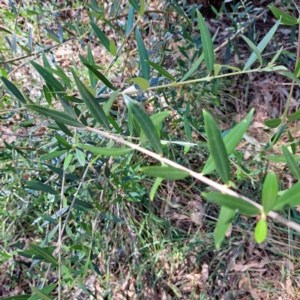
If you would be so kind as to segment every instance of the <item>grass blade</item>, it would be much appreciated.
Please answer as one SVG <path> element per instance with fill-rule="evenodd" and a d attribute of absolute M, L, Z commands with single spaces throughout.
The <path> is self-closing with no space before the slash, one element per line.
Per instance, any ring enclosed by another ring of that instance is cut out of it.
<path fill-rule="evenodd" d="M 278 183 L 276 175 L 274 172 L 269 172 L 271 173 L 268 173 L 264 181 L 262 195 L 262 203 L 264 210 L 265 214 L 266 214 L 272 210 L 277 200 L 278 194 Z"/>
<path fill-rule="evenodd" d="M 188 175 L 189 177 L 189 172 L 171 167 L 165 166 L 155 166 L 151 167 L 144 167 L 139 170 L 147 175 L 147 176 L 160 178 L 165 179 L 174 180 L 178 180 L 186 178 Z"/>

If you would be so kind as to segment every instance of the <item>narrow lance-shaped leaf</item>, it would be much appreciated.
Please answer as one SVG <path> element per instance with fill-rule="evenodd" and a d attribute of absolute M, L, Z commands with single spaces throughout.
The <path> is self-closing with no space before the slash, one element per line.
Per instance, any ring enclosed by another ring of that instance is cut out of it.
<path fill-rule="evenodd" d="M 262 195 L 262 203 L 264 210 L 265 214 L 266 214 L 271 211 L 276 203 L 278 195 L 278 183 L 276 175 L 274 172 L 269 172 L 271 173 L 268 173 L 264 181 Z"/>
<path fill-rule="evenodd" d="M 296 148 L 295 141 L 291 133 L 290 132 L 289 130 L 288 132 L 289 140 L 292 151 L 292 152 L 295 156 L 296 152 Z"/>
<path fill-rule="evenodd" d="M 157 153 L 162 154 L 162 149 L 160 141 L 160 139 L 154 125 L 151 120 L 150 118 L 143 109 L 136 104 L 135 104 L 131 98 L 124 94 L 123 93 L 123 97 L 126 104 L 131 111 L 133 116 L 141 128 L 148 140 L 151 145 Z"/>
<path fill-rule="evenodd" d="M 110 52 L 110 44 L 109 40 L 99 27 L 93 22 L 90 22 L 90 24 L 95 33 L 99 39 L 106 49 Z"/>
<path fill-rule="evenodd" d="M 169 72 L 164 69 L 159 65 L 153 62 L 149 61 L 147 61 L 150 66 L 152 67 L 161 74 L 167 78 L 173 81 L 177 81 L 176 80 Z"/>
<path fill-rule="evenodd" d="M 40 298 L 38 299 L 47 300 L 52 300 L 52 297 L 49 296 L 43 292 L 39 290 L 33 286 L 31 286 L 32 291 Z"/>
<path fill-rule="evenodd" d="M 278 20 L 280 19 L 281 24 L 287 25 L 289 26 L 293 26 L 297 24 L 298 22 L 298 20 L 294 17 L 273 6 L 269 6 L 270 9 L 274 15 Z"/>
<path fill-rule="evenodd" d="M 155 181 L 150 191 L 149 196 L 150 200 L 153 201 L 157 190 L 164 179 L 159 177 L 158 176 L 155 180 Z"/>
<path fill-rule="evenodd" d="M 57 264 L 57 259 L 50 253 L 48 249 L 42 248 L 36 245 L 32 244 L 31 243 L 30 247 L 33 251 L 34 250 L 35 255 L 38 255 L 43 257 L 46 262 L 54 264 Z"/>
<path fill-rule="evenodd" d="M 223 240 L 224 240 L 226 233 L 230 226 L 232 221 L 233 220 L 236 213 L 235 212 L 235 211 L 225 206 L 221 206 L 221 207 L 218 219 L 215 230 L 214 237 L 214 241 L 216 249 L 219 249 Z"/>
<path fill-rule="evenodd" d="M 20 102 L 25 103 L 26 103 L 26 101 L 24 97 L 18 88 L 10 81 L 4 77 L 1 77 L 1 79 L 7 88 Z"/>
<path fill-rule="evenodd" d="M 252 120 L 254 111 L 253 109 L 248 113 L 247 117 L 238 124 L 233 128 L 230 131 L 223 139 L 228 156 L 232 153 L 240 142 L 244 134 L 248 128 Z M 212 155 L 210 155 L 202 171 L 202 174 L 208 174 L 214 171 L 215 169 L 215 165 L 213 160 Z"/>
<path fill-rule="evenodd" d="M 211 73 L 214 67 L 214 52 L 213 45 L 210 33 L 204 20 L 200 12 L 197 9 L 198 22 L 201 34 L 201 41 L 204 55 L 204 59 L 208 70 Z"/>
<path fill-rule="evenodd" d="M 260 53 L 263 51 L 271 39 L 276 31 L 280 23 L 280 21 L 278 20 L 268 33 L 261 41 L 258 45 L 257 48 Z M 245 65 L 244 70 L 245 71 L 250 68 L 252 64 L 256 61 L 257 57 L 256 53 L 254 51 L 249 58 Z"/>
<path fill-rule="evenodd" d="M 81 148 L 85 150 L 87 150 L 97 155 L 110 156 L 119 156 L 124 155 L 134 150 L 130 148 L 106 148 L 96 147 L 84 144 L 76 144 L 76 147 Z"/>
<path fill-rule="evenodd" d="M 224 206 L 235 211 L 240 213 L 241 214 L 249 216 L 255 215 L 260 213 L 260 209 L 246 200 L 232 196 L 220 193 L 221 192 L 213 192 L 211 193 L 203 193 L 203 196 L 208 200 L 215 203 L 219 204 L 220 206 Z"/>
<path fill-rule="evenodd" d="M 261 54 L 258 49 L 252 41 L 245 36 L 243 35 L 240 36 L 246 41 L 246 42 L 251 49 L 256 55 L 259 61 L 261 67 L 262 63 L 262 58 Z"/>
<path fill-rule="evenodd" d="M 267 233 L 267 225 L 266 220 L 262 218 L 263 219 L 260 219 L 256 225 L 254 233 L 255 240 L 258 244 L 262 243 L 266 239 Z"/>
<path fill-rule="evenodd" d="M 47 185 L 37 181 L 27 181 L 26 186 L 30 189 L 37 190 L 51 194 L 53 194 L 55 195 L 59 193 L 56 191 L 51 187 Z"/>
<path fill-rule="evenodd" d="M 298 165 L 293 156 L 285 146 L 282 146 L 283 153 L 286 159 L 286 161 L 291 172 L 294 177 L 298 180 L 300 180 L 300 170 Z"/>
<path fill-rule="evenodd" d="M 230 169 L 228 156 L 223 140 L 221 136 L 220 131 L 215 122 L 212 116 L 207 112 L 203 111 L 204 120 L 205 124 L 205 131 L 207 135 L 209 148 L 211 154 L 215 164 L 217 171 L 221 178 L 224 183 L 228 183 L 230 176 Z"/>
<path fill-rule="evenodd" d="M 35 105 L 25 105 L 27 108 L 35 111 L 45 116 L 50 118 L 55 121 L 61 123 L 65 125 L 76 127 L 84 127 L 84 125 L 79 122 L 75 119 L 61 112 L 54 110 L 49 109 L 41 106 Z"/>
<path fill-rule="evenodd" d="M 148 80 L 149 80 L 150 72 L 150 68 L 148 63 L 146 62 L 149 60 L 147 51 L 144 44 L 143 40 L 139 31 L 138 26 L 136 29 L 136 37 L 139 55 L 140 57 L 140 63 L 143 77 Z"/>
<path fill-rule="evenodd" d="M 75 73 L 73 69 L 71 71 L 75 80 L 76 85 L 80 94 L 82 98 L 89 110 L 89 111 L 93 116 L 97 122 L 103 125 L 108 129 L 109 129 L 109 124 L 107 120 L 107 118 L 102 108 L 95 98 L 93 96 L 86 87 L 79 79 Z"/>
<path fill-rule="evenodd" d="M 274 210 L 281 210 L 285 208 L 292 208 L 300 204 L 300 182 L 295 183 L 290 189 L 286 190 L 282 196 L 278 199 L 276 204 L 273 209 Z"/>
<path fill-rule="evenodd" d="M 102 74 L 93 66 L 89 64 L 85 63 L 83 63 L 95 76 L 99 79 L 109 88 L 113 90 L 117 90 L 116 89 L 106 77 Z"/>
<path fill-rule="evenodd" d="M 155 166 L 151 167 L 144 167 L 140 169 L 140 170 L 148 176 L 166 179 L 173 180 L 178 180 L 186 178 L 188 175 L 189 177 L 189 172 L 183 170 L 177 169 L 173 167 L 163 166 Z"/>

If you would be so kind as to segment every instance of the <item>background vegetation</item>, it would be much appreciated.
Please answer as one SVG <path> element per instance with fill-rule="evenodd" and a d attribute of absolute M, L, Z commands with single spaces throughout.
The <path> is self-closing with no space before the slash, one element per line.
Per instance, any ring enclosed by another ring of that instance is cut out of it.
<path fill-rule="evenodd" d="M 300 188 L 298 111 L 300 66 L 299 59 L 299 4 L 293 1 L 262 2 L 252 1 L 156 1 L 133 0 L 125 1 L 0 1 L 0 76 L 0 175 L 0 213 L 2 221 L 0 236 L 0 295 L 5 299 L 267 299 L 299 299 L 299 223 Z"/>

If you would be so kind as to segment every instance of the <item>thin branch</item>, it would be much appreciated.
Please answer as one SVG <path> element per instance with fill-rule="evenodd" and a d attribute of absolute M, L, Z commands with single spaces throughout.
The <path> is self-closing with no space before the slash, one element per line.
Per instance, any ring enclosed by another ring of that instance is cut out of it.
<path fill-rule="evenodd" d="M 239 198 L 240 198 L 247 202 L 256 207 L 261 211 L 263 211 L 263 207 L 259 204 L 250 199 L 239 194 L 225 186 L 218 183 L 202 175 L 172 161 L 153 152 L 143 148 L 138 145 L 134 144 L 112 134 L 108 133 L 104 131 L 89 127 L 85 127 L 86 130 L 92 132 L 99 134 L 106 138 L 111 139 L 122 144 L 147 155 L 161 162 L 178 169 L 185 171 L 189 173 L 189 175 L 202 182 L 225 194 Z M 272 211 L 268 213 L 268 216 L 277 221 L 291 228 L 300 233 L 300 225 L 292 221 L 287 220 L 275 212 Z"/>

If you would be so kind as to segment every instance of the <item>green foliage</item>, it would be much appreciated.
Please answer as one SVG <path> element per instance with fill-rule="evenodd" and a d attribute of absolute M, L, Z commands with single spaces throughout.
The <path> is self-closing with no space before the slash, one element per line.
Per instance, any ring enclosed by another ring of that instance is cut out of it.
<path fill-rule="evenodd" d="M 266 34 L 257 42 L 252 31 L 257 13 L 249 7 L 242 13 L 232 6 L 233 13 L 230 17 L 232 36 L 221 45 L 216 45 L 222 36 L 217 32 L 211 36 L 204 10 L 199 11 L 196 5 L 185 6 L 177 1 L 159 1 L 165 9 L 152 11 L 146 1 L 113 1 L 109 2 L 94 1 L 69 4 L 79 13 L 73 18 L 60 20 L 60 14 L 66 9 L 52 2 L 41 4 L 20 3 L 17 7 L 9 0 L 9 9 L 0 9 L 0 16 L 5 22 L 5 28 L 0 26 L 0 71 L 1 79 L 0 120 L 4 122 L 16 115 L 20 121 L 10 129 L 16 130 L 16 139 L 2 141 L 0 157 L 0 212 L 4 221 L 1 236 L 0 263 L 24 264 L 26 268 L 24 282 L 35 282 L 35 286 L 29 285 L 25 294 L 3 299 L 54 299 L 58 293 L 74 291 L 75 286 L 88 296 L 94 296 L 86 284 L 89 274 L 95 274 L 105 289 L 101 298 L 113 299 L 111 279 L 116 275 L 116 270 L 130 270 L 128 274 L 136 277 L 137 290 L 142 291 L 145 275 L 150 269 L 153 276 L 151 287 L 157 284 L 165 285 L 167 276 L 161 272 L 161 255 L 171 244 L 176 257 L 191 250 L 186 248 L 187 241 L 202 239 L 184 228 L 174 225 L 164 212 L 181 209 L 176 216 L 186 216 L 190 199 L 200 199 L 197 208 L 207 205 L 215 221 L 210 223 L 205 217 L 188 228 L 199 228 L 199 222 L 205 223 L 207 242 L 204 247 L 221 249 L 229 236 L 228 231 L 243 222 L 254 232 L 254 240 L 258 243 L 264 242 L 271 222 L 281 222 L 296 230 L 300 229 L 294 221 L 284 219 L 286 209 L 293 209 L 300 204 L 300 182 L 284 187 L 284 179 L 277 174 L 276 163 L 286 164 L 288 172 L 299 182 L 300 177 L 298 148 L 299 144 L 291 123 L 300 120 L 300 110 L 290 113 L 290 106 L 294 86 L 299 83 L 300 59 L 293 56 L 294 68 L 286 64 L 286 52 L 284 48 L 277 49 L 271 57 L 265 53 L 276 38 L 277 31 L 281 24 L 292 26 L 299 24 L 299 19 L 275 7 L 270 8 L 277 21 Z M 231 118 L 236 113 L 232 99 L 241 99 L 241 91 L 229 90 L 233 82 L 255 72 L 275 74 L 293 82 L 282 116 L 265 119 L 265 133 L 270 135 L 266 143 L 255 142 L 248 130 L 253 121 L 254 109 L 248 106 L 239 123 Z M 80 45 L 82 55 L 75 52 L 67 68 L 55 59 L 56 50 L 70 42 Z M 235 39 L 239 32 L 249 52 L 247 58 L 242 61 Z M 24 82 L 12 76 L 29 57 L 29 69 Z M 21 16 L 31 26 L 28 30 L 16 21 Z M 53 284 L 45 274 L 56 274 L 57 283 Z M 40 30 L 40 24 L 53 24 L 58 25 Z M 22 237 L 30 239 L 31 243 L 19 241 L 19 230 Z M 175 285 L 170 288 L 176 297 L 180 294 Z M 89 20 L 80 17 L 79 10 L 84 10 Z M 6 271 L 14 278 L 13 267 Z M 175 203 L 176 198 L 185 199 L 181 204 Z M 250 153 L 251 159 L 246 159 L 246 151 Z M 242 148 L 249 143 L 253 148 Z M 242 240 L 239 233 L 234 239 Z M 17 255 L 25 259 L 18 262 Z M 226 44 L 224 51 L 216 54 Z M 232 57 L 240 60 L 237 65 Z M 99 57 L 99 53 L 105 53 L 105 57 Z M 174 245 L 179 245 L 177 254 Z M 35 45 L 37 38 L 42 42 Z"/>

